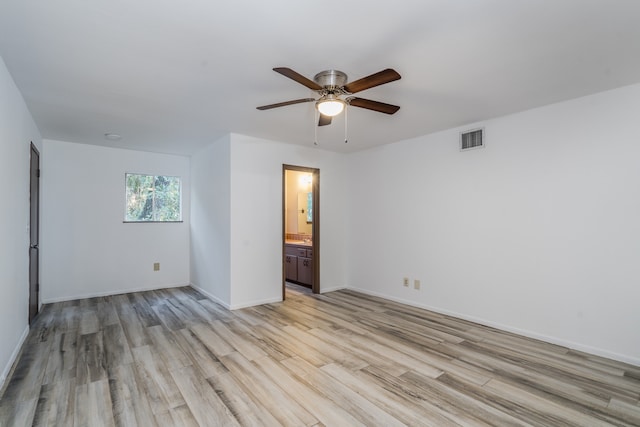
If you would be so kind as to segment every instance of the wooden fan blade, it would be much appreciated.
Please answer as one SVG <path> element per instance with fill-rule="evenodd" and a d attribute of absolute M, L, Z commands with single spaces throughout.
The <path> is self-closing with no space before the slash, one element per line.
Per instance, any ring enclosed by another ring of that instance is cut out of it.
<path fill-rule="evenodd" d="M 277 68 L 273 68 L 273 70 L 301 84 L 313 90 L 320 90 L 323 88 L 313 81 L 309 79 L 289 68 L 283 67 L 279 67 Z"/>
<path fill-rule="evenodd" d="M 400 79 L 401 77 L 395 70 L 391 69 L 387 69 L 347 84 L 344 87 L 345 90 L 350 93 L 356 93 L 360 91 L 384 84 Z"/>
<path fill-rule="evenodd" d="M 318 126 L 323 126 L 331 124 L 332 120 L 332 117 L 321 114 L 320 115 L 318 123 Z"/>
<path fill-rule="evenodd" d="M 315 99 L 313 98 L 302 98 L 304 99 L 300 99 L 283 102 L 267 105 L 256 107 L 259 110 L 266 110 L 279 107 L 295 104 L 308 102 L 315 101 Z"/>
<path fill-rule="evenodd" d="M 397 106 L 380 102 L 361 98 L 353 98 L 349 100 L 349 105 L 367 109 L 384 113 L 389 114 L 393 114 L 397 112 L 401 107 Z"/>

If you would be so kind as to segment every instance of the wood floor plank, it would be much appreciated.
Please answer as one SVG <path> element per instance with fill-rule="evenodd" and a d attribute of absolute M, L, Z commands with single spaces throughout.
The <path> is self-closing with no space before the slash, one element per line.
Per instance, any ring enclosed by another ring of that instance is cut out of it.
<path fill-rule="evenodd" d="M 258 314 L 254 309 L 254 307 L 250 307 L 246 308 L 240 309 L 234 311 L 235 318 L 243 320 L 247 324 L 251 326 L 255 326 L 263 324 L 265 321 L 264 317 Z"/>
<path fill-rule="evenodd" d="M 109 368 L 108 372 L 109 376 L 109 387 L 113 413 L 115 424 L 118 426 L 128 426 L 151 427 L 155 425 L 153 413 L 142 384 L 138 384 L 135 371 L 135 365 L 131 364 L 119 364 Z"/>
<path fill-rule="evenodd" d="M 74 426 L 83 427 L 115 427 L 115 421 L 113 416 L 112 403 L 110 397 L 108 379 L 102 379 L 96 381 L 76 386 L 75 395 L 75 403 Z"/>
<path fill-rule="evenodd" d="M 530 393 L 540 399 L 567 410 L 579 413 L 592 420 L 595 424 L 602 425 L 610 424 L 617 425 L 617 420 L 624 418 L 608 407 L 603 407 L 599 400 L 594 404 L 588 393 L 578 389 L 575 394 L 571 394 L 566 391 L 567 385 L 560 387 L 554 387 L 550 384 L 560 385 L 547 378 L 534 376 L 529 379 L 513 378 L 508 374 L 500 372 L 499 378 L 501 382 L 515 387 L 525 393 Z M 501 400 L 508 408 L 514 401 L 506 397 L 502 397 L 494 393 L 488 394 L 489 388 L 479 388 L 449 376 L 444 376 L 438 379 L 447 385 L 471 396 L 477 400 L 481 400 L 492 406 Z M 537 409 L 529 418 L 539 417 L 543 412 Z"/>
<path fill-rule="evenodd" d="M 74 424 L 74 415 L 76 388 L 75 377 L 67 380 L 61 380 L 54 383 L 46 384 L 42 386 L 35 413 L 33 423 L 34 426 L 69 426 Z"/>
<path fill-rule="evenodd" d="M 270 380 L 268 376 L 245 358 L 239 352 L 235 352 L 223 357 L 223 361 L 230 371 L 238 380 L 246 394 L 250 395 L 254 399 L 259 402 L 282 424 L 287 426 L 313 425 L 320 421 L 295 401 L 289 398 L 279 385 Z"/>
<path fill-rule="evenodd" d="M 98 323 L 101 328 L 111 325 L 118 324 L 120 323 L 117 312 L 115 306 L 110 297 L 106 297 L 104 301 L 98 302 L 96 314 L 98 319 Z"/>
<path fill-rule="evenodd" d="M 132 350 L 136 367 L 137 382 L 144 390 L 154 414 L 161 414 L 169 411 L 174 408 L 185 405 L 185 402 L 166 366 L 159 355 L 149 346 L 137 347 Z"/>
<path fill-rule="evenodd" d="M 34 418 L 37 404 L 37 399 L 31 399 L 23 401 L 11 401 L 7 399 L 3 399 L 0 403 L 0 425 L 5 426 L 31 426 Z"/>
<path fill-rule="evenodd" d="M 197 302 L 206 310 L 217 320 L 225 321 L 232 320 L 234 317 L 231 312 L 219 304 L 211 300 L 205 299 Z"/>
<path fill-rule="evenodd" d="M 253 343 L 247 337 L 233 333 L 232 328 L 221 321 L 217 320 L 209 324 L 211 325 L 211 329 L 221 337 L 237 351 L 250 361 L 266 355 L 266 353 Z"/>
<path fill-rule="evenodd" d="M 83 308 L 81 312 L 80 323 L 80 327 L 79 334 L 82 335 L 99 332 L 99 326 L 98 313 L 94 306 L 94 308 Z"/>
<path fill-rule="evenodd" d="M 228 370 L 204 342 L 190 329 L 184 329 L 175 334 L 176 341 L 184 353 L 191 359 L 192 363 L 197 366 L 205 378 L 209 378 L 213 376 L 228 372 Z M 211 345 L 216 346 L 215 343 Z"/>
<path fill-rule="evenodd" d="M 199 426 L 208 425 L 277 426 L 405 425 L 452 426 L 640 426 L 640 366 L 635 366 L 521 336 L 349 290 L 318 295 L 296 285 L 287 285 L 286 301 L 230 311 L 189 286 L 46 304 L 36 318 L 0 396 L 0 426 Z"/>
<path fill-rule="evenodd" d="M 348 351 L 365 361 L 370 365 L 377 366 L 394 376 L 399 376 L 408 371 L 407 367 L 374 352 L 369 351 L 368 345 L 363 345 L 356 341 L 351 340 L 348 334 L 339 335 L 334 332 L 330 332 L 320 329 L 311 329 L 309 333 L 346 351 Z M 330 360 L 323 364 L 331 363 L 334 361 Z"/>
<path fill-rule="evenodd" d="M 159 325 L 147 328 L 148 332 L 152 339 L 153 345 L 153 350 L 154 354 L 159 356 L 163 360 L 165 365 L 169 370 L 178 369 L 182 367 L 190 365 L 192 363 L 189 358 L 179 346 L 174 334 L 163 325 Z"/>
<path fill-rule="evenodd" d="M 438 380 L 417 374 L 410 371 L 399 377 L 392 376 L 380 369 L 371 366 L 362 370 L 369 380 L 395 393 L 402 395 L 413 403 L 427 410 L 427 417 L 439 416 L 459 425 L 472 426 L 481 425 L 485 426 L 492 425 L 523 425 L 523 424 L 503 422 L 493 424 L 489 421 L 485 421 L 487 414 L 482 412 L 484 408 L 479 403 L 471 399 L 467 400 L 454 390 L 431 388 L 427 386 L 431 384 L 438 385 Z"/>
<path fill-rule="evenodd" d="M 133 308 L 144 327 L 156 326 L 161 324 L 161 320 L 156 314 L 151 305 L 141 296 L 139 296 L 134 299 Z"/>
<path fill-rule="evenodd" d="M 78 335 L 76 329 L 72 329 L 67 331 L 60 330 L 55 336 L 52 345 L 50 354 L 48 358 L 45 375 L 43 380 L 43 384 L 48 384 L 76 377 L 76 371 Z"/>
<path fill-rule="evenodd" d="M 188 312 L 193 322 L 202 323 L 212 322 L 219 319 L 214 314 L 204 308 L 199 302 L 201 301 L 194 297 L 190 293 L 186 292 L 188 288 L 174 288 L 169 290 L 168 290 L 173 298 L 169 300 L 172 305 L 176 307 L 180 307 L 181 312 Z"/>
<path fill-rule="evenodd" d="M 164 326 L 169 329 L 173 331 L 183 329 L 185 328 L 190 319 L 186 318 L 183 313 L 181 313 L 173 308 L 171 304 L 170 304 L 165 301 L 153 307 L 153 309 L 158 317 L 161 321 Z"/>
<path fill-rule="evenodd" d="M 368 365 L 369 363 L 355 356 L 349 352 L 335 346 L 305 331 L 303 331 L 293 326 L 287 326 L 282 329 L 290 335 L 301 342 L 313 348 L 322 354 L 328 356 L 331 360 L 354 370 L 360 369 Z"/>
<path fill-rule="evenodd" d="M 106 363 L 106 354 L 104 350 L 103 331 L 98 332 L 82 335 L 78 337 L 78 349 L 76 367 L 76 373 L 75 377 L 78 385 L 89 383 L 107 378 Z"/>
<path fill-rule="evenodd" d="M 129 345 L 120 323 L 116 324 L 105 326 L 103 330 L 103 340 L 106 369 L 112 369 L 118 366 L 131 364 L 133 361 Z"/>
<path fill-rule="evenodd" d="M 191 325 L 189 330 L 193 332 L 199 340 L 201 342 L 218 358 L 235 352 L 236 350 L 219 335 L 211 329 L 209 325 Z"/>
<path fill-rule="evenodd" d="M 297 299 L 295 309 L 312 316 L 325 315 L 331 319 L 332 327 L 334 328 L 347 329 L 357 333 L 366 333 L 360 326 L 360 322 L 353 322 L 353 311 L 351 311 L 330 305 L 309 304 L 308 301 L 313 301 L 308 298 L 303 298 Z"/>
<path fill-rule="evenodd" d="M 287 357 L 282 353 L 280 344 L 273 341 L 265 340 L 265 337 L 255 330 L 255 326 L 251 327 L 246 324 L 243 319 L 237 319 L 232 322 L 225 322 L 225 325 L 230 329 L 233 334 L 244 337 L 251 345 L 263 352 L 262 354 L 258 354 L 257 357 L 261 357 L 263 354 L 267 354 L 277 360 L 281 360 Z"/>
<path fill-rule="evenodd" d="M 332 380 L 330 376 L 325 373 L 318 368 L 297 357 L 280 362 L 299 377 L 302 382 L 317 390 L 320 393 L 334 402 L 339 402 L 344 409 L 364 425 L 403 426 L 403 423 L 355 391 L 346 386 L 340 382 Z"/>
<path fill-rule="evenodd" d="M 172 425 L 184 427 L 201 427 L 193 415 L 187 404 L 173 408 L 169 412 L 170 418 L 163 419 L 156 416 L 157 424 L 159 426 L 167 426 Z M 170 419 L 172 422 L 171 424 Z"/>
<path fill-rule="evenodd" d="M 119 295 L 111 297 L 116 307 L 119 318 L 128 341 L 131 348 L 152 344 L 145 327 L 138 316 L 126 295 Z"/>
<path fill-rule="evenodd" d="M 457 426 L 458 424 L 435 411 L 424 411 L 422 405 L 417 405 L 400 393 L 395 393 L 392 390 L 371 382 L 363 373 L 358 371 L 353 372 L 337 364 L 330 364 L 322 367 L 321 370 L 325 372 L 335 379 L 363 396 L 395 417 L 399 420 L 408 425 L 420 425 L 425 424 L 437 426 Z"/>
<path fill-rule="evenodd" d="M 592 424 L 596 421 L 598 426 L 607 427 L 615 425 L 601 420 L 596 420 L 592 417 L 579 411 L 562 406 L 551 400 L 545 399 L 499 380 L 493 379 L 483 386 L 483 389 L 487 390 L 505 399 L 533 409 L 540 416 L 545 417 L 545 425 L 564 425 L 583 426 Z"/>
<path fill-rule="evenodd" d="M 232 323 L 227 323 L 232 327 L 235 333 L 241 333 L 246 337 L 251 337 L 252 342 L 268 355 L 275 360 L 282 360 L 286 358 L 291 357 L 294 353 L 288 353 L 282 345 L 282 343 L 272 337 L 266 336 L 261 330 L 257 329 L 260 325 L 265 325 L 264 321 L 252 325 L 247 323 L 244 316 L 240 316 L 237 322 Z"/>
<path fill-rule="evenodd" d="M 269 324 L 265 324 L 255 328 L 262 334 L 280 345 L 280 351 L 292 357 L 298 356 L 316 366 L 321 366 L 333 362 L 329 355 L 324 354 L 310 346 L 300 341 L 280 328 L 275 327 Z"/>
<path fill-rule="evenodd" d="M 187 366 L 171 371 L 172 376 L 192 413 L 197 422 L 202 426 L 238 426 L 240 425 L 235 417 L 218 396 L 210 385 L 193 366 Z"/>
<path fill-rule="evenodd" d="M 207 381 L 242 426 L 254 426 L 275 427 L 281 425 L 271 413 L 258 402 L 254 401 L 250 396 L 246 394 L 238 382 L 231 373 L 227 372 L 207 378 Z"/>
<path fill-rule="evenodd" d="M 330 426 L 355 426 L 362 424 L 346 410 L 333 400 L 324 396 L 313 388 L 306 385 L 298 379 L 295 375 L 288 372 L 281 363 L 276 362 L 268 357 L 265 357 L 254 361 L 273 381 L 279 383 L 290 397 L 295 400 L 312 414 L 325 425 Z"/>
<path fill-rule="evenodd" d="M 597 393 L 593 393 L 588 389 L 559 379 L 549 370 L 541 372 L 528 366 L 510 362 L 486 353 L 459 347 L 459 358 L 451 363 L 458 363 L 462 360 L 481 366 L 493 369 L 494 375 L 510 382 L 522 384 L 528 389 L 538 390 L 543 393 L 547 393 L 562 398 L 567 398 L 581 404 L 598 408 L 606 408 L 611 398 Z"/>
<path fill-rule="evenodd" d="M 532 369 L 550 373 L 557 377 L 563 377 L 565 381 L 589 388 L 593 387 L 605 393 L 608 399 L 613 396 L 624 398 L 638 398 L 638 381 L 619 375 L 613 375 L 580 366 L 579 360 L 566 357 L 553 357 L 535 352 L 532 348 L 520 349 L 516 350 L 502 346 L 494 346 L 483 341 L 475 343 L 464 342 L 462 347 L 473 347 L 478 352 L 494 354 L 516 363 L 524 364 Z"/>
<path fill-rule="evenodd" d="M 369 352 L 377 354 L 381 358 L 385 358 L 397 364 L 405 367 L 409 370 L 414 370 L 430 377 L 435 378 L 443 374 L 443 371 L 434 367 L 428 363 L 428 359 L 424 358 L 420 360 L 398 350 L 392 346 L 382 344 L 364 335 L 356 334 L 350 331 L 340 330 L 335 333 L 345 335 L 350 342 L 355 343 L 363 348 L 368 348 Z"/>
<path fill-rule="evenodd" d="M 290 318 L 279 311 L 282 303 L 277 303 L 260 306 L 251 307 L 247 310 L 253 310 L 259 316 L 265 319 L 270 319 L 266 323 L 275 327 L 280 328 L 289 325 L 297 326 L 303 329 L 308 329 L 308 327 L 297 323 Z M 258 325 L 265 325 L 262 323 Z"/>
<path fill-rule="evenodd" d="M 636 425 L 640 426 L 640 402 L 637 401 L 633 403 L 620 400 L 621 399 L 613 398 L 609 404 L 608 407 L 609 412 L 616 415 L 616 416 L 632 425 Z"/>
<path fill-rule="evenodd" d="M 50 341 L 40 342 L 38 338 L 24 349 L 17 363 L 3 395 L 2 400 L 19 402 L 37 399 L 40 393 L 40 388 L 44 380 L 48 359 L 53 341 L 52 335 Z"/>
<path fill-rule="evenodd" d="M 368 339 L 387 346 L 404 353 L 418 360 L 423 360 L 434 368 L 447 373 L 458 376 L 479 385 L 486 383 L 492 376 L 492 371 L 490 367 L 478 366 L 458 358 L 457 354 L 452 356 L 446 343 L 443 342 L 434 344 L 430 339 L 417 339 L 404 334 L 398 329 L 375 328 L 371 329 L 369 328 L 363 333 Z"/>
<path fill-rule="evenodd" d="M 333 319 L 310 315 L 293 307 L 287 305 L 283 305 L 278 309 L 279 313 L 285 316 L 288 324 L 296 323 L 303 326 L 307 329 L 320 328 L 327 330 L 332 330 L 340 328 L 340 326 L 332 321 Z"/>

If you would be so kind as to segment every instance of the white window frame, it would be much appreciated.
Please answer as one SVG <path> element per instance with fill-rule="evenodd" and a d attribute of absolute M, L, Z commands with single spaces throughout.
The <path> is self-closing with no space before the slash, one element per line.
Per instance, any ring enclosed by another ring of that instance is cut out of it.
<path fill-rule="evenodd" d="M 180 176 L 156 174 L 135 173 L 131 172 L 125 172 L 124 201 L 124 218 L 123 223 L 183 223 L 182 210 L 182 194 L 183 196 L 182 179 Z M 153 177 L 154 195 L 152 202 L 153 206 L 153 212 L 155 217 L 155 185 L 156 177 L 161 176 L 171 178 L 177 178 L 179 182 L 179 220 L 127 220 L 128 206 L 127 189 L 127 178 L 129 175 L 148 176 Z"/>

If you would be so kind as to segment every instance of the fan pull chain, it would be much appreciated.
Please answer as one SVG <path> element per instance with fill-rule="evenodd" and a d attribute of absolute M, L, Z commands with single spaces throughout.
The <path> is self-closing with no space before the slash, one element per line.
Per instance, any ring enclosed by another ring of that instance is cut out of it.
<path fill-rule="evenodd" d="M 345 107 L 344 113 L 345 117 L 344 124 L 345 122 L 344 138 L 344 142 L 345 144 L 348 143 L 348 103 Z"/>
<path fill-rule="evenodd" d="M 317 130 L 318 128 L 317 123 L 319 119 L 319 112 L 314 109 L 314 119 L 312 125 L 313 123 L 314 131 L 314 145 L 317 146 L 318 146 L 317 135 Z"/>

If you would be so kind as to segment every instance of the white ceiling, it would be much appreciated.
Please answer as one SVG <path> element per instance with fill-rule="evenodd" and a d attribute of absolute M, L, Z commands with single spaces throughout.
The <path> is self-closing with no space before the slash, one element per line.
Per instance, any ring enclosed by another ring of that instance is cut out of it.
<path fill-rule="evenodd" d="M 343 144 L 344 120 L 336 117 L 332 125 L 317 129 L 321 148 L 345 152 L 359 150 L 626 85 L 640 82 L 640 0 L 401 0 L 394 2 L 363 0 L 322 1 L 286 0 L 189 1 L 151 0 L 2 0 L 0 7 L 0 53 L 24 97 L 44 138 L 189 155 L 228 132 L 310 146 L 314 145 L 314 103 L 293 105 L 261 112 L 254 107 L 314 95 L 309 89 L 272 71 L 272 67 L 289 67 L 311 79 L 319 71 L 332 68 L 347 72 L 350 82 L 388 67 L 398 70 L 403 79 L 359 93 L 357 96 L 402 106 L 399 112 L 392 116 L 353 107 L 349 109 L 349 144 Z M 103 135 L 110 131 L 124 136 L 119 142 L 106 141 Z"/>

